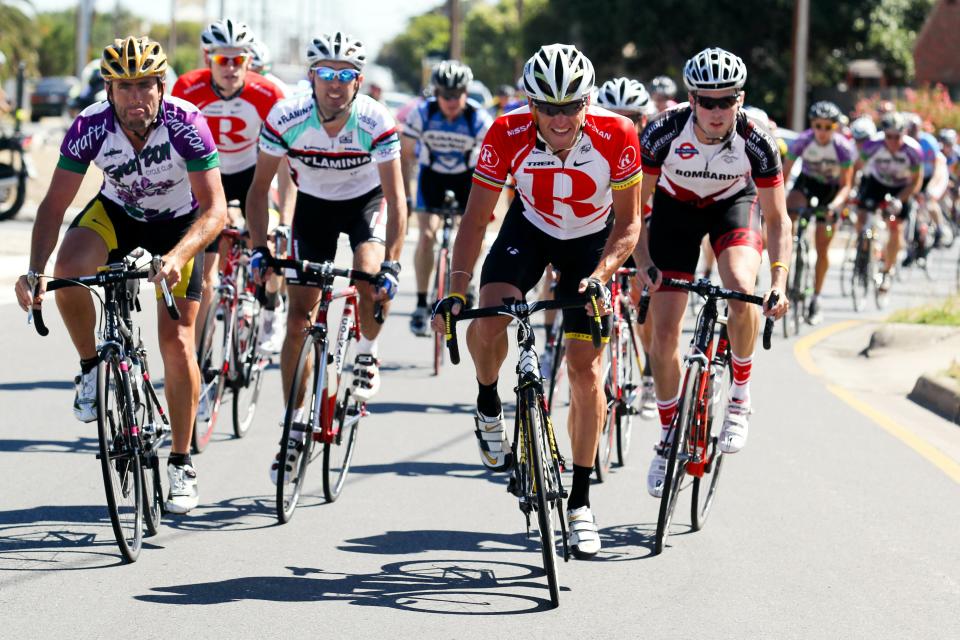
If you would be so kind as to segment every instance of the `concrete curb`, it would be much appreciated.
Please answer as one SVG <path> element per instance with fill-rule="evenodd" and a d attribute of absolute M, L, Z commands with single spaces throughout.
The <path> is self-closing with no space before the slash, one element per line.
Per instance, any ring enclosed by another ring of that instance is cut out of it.
<path fill-rule="evenodd" d="M 924 374 L 919 377 L 913 389 L 908 396 L 909 399 L 929 410 L 954 423 L 960 425 L 960 391 L 956 382 L 949 378 L 932 374 Z"/>

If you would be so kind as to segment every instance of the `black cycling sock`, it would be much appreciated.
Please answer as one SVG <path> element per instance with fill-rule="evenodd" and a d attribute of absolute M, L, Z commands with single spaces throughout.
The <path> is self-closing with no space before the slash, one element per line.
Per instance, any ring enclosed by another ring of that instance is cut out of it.
<path fill-rule="evenodd" d="M 427 292 L 417 292 L 417 298 L 416 307 L 427 307 Z"/>
<path fill-rule="evenodd" d="M 81 359 L 80 361 L 82 373 L 85 374 L 96 368 L 99 362 L 99 357 L 95 355 L 95 357 L 87 359 Z"/>
<path fill-rule="evenodd" d="M 187 465 L 192 465 L 192 461 L 190 453 L 180 454 L 170 453 L 168 460 L 168 465 L 182 466 Z"/>
<path fill-rule="evenodd" d="M 502 409 L 501 401 L 498 394 L 496 381 L 488 386 L 478 382 L 478 387 L 477 406 L 478 410 L 482 415 L 493 418 L 498 417 Z"/>
<path fill-rule="evenodd" d="M 278 305 L 280 297 L 280 293 L 279 289 L 272 293 L 267 292 L 265 285 L 259 285 L 257 292 L 257 298 L 264 310 L 275 310 Z"/>
<path fill-rule="evenodd" d="M 593 467 L 586 467 L 573 464 L 573 480 L 567 507 L 567 509 L 571 511 L 584 506 L 590 507 L 589 494 L 590 478 L 593 471 Z"/>
<path fill-rule="evenodd" d="M 648 353 L 644 350 L 644 366 L 643 371 L 641 375 L 647 377 L 652 376 L 651 363 L 650 357 Z"/>

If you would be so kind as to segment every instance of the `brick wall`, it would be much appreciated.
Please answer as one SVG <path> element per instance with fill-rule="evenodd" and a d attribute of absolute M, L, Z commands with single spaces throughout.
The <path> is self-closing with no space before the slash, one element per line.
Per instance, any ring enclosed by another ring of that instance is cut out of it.
<path fill-rule="evenodd" d="M 930 13 L 917 39 L 914 50 L 916 85 L 941 83 L 953 86 L 960 85 L 960 0 L 939 0 Z"/>

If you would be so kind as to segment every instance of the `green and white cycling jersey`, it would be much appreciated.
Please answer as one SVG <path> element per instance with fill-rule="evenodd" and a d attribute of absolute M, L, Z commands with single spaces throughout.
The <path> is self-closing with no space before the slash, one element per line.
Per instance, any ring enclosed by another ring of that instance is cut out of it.
<path fill-rule="evenodd" d="M 282 100 L 275 104 L 263 124 L 259 141 L 260 150 L 272 156 L 288 156 L 292 178 L 301 192 L 325 200 L 347 200 L 367 193 L 381 184 L 376 164 L 397 160 L 400 156 L 400 143 L 395 120 L 385 106 L 366 95 L 358 95 L 351 106 L 349 118 L 341 130 L 332 136 L 327 134 L 321 123 L 313 94 L 309 93 Z"/>

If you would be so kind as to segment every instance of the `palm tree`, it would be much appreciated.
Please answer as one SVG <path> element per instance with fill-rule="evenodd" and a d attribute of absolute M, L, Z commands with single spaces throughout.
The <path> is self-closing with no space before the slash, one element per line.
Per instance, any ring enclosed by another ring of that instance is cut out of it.
<path fill-rule="evenodd" d="M 37 35 L 34 25 L 35 8 L 30 0 L 0 0 L 0 49 L 6 58 L 7 64 L 0 68 L 0 77 L 7 77 L 14 74 L 17 63 L 22 61 L 27 63 L 29 68 L 34 67 Z"/>

